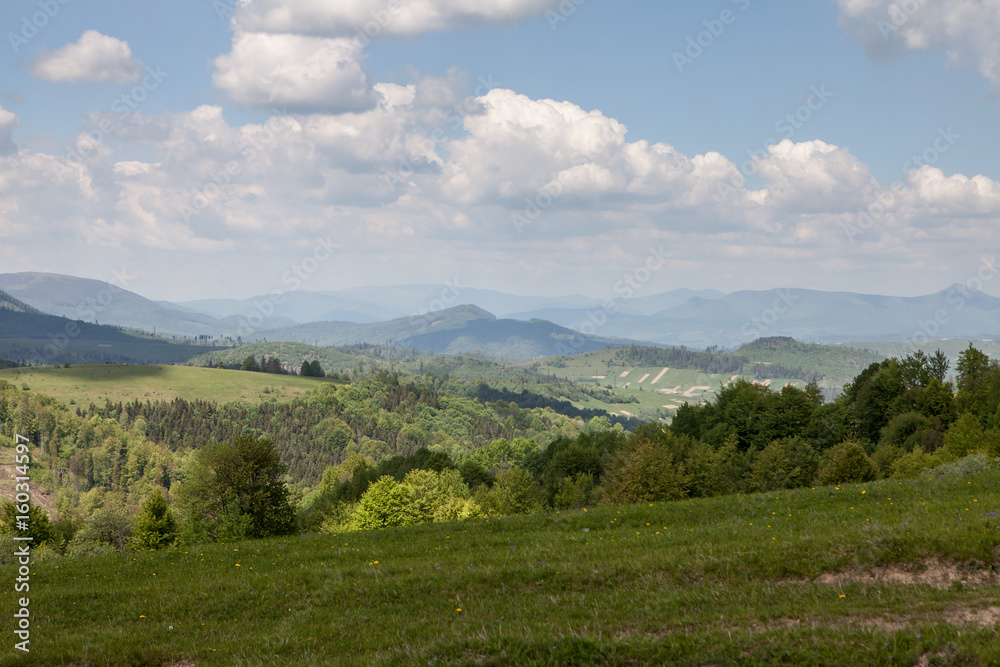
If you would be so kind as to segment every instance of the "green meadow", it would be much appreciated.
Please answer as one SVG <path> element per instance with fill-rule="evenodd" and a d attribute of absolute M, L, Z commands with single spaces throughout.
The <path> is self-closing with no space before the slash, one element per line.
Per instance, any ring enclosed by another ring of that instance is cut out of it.
<path fill-rule="evenodd" d="M 100 364 L 86 365 L 17 368 L 0 371 L 0 378 L 20 387 L 27 385 L 32 391 L 48 395 L 65 404 L 102 405 L 107 401 L 118 402 L 170 401 L 179 397 L 189 401 L 202 400 L 224 403 L 230 401 L 260 402 L 270 400 L 286 401 L 305 394 L 327 380 L 314 378 L 184 366 L 155 366 Z"/>
<path fill-rule="evenodd" d="M 997 623 L 1000 618 L 1000 472 L 940 478 L 929 472 L 920 478 L 634 506 L 608 506 L 509 518 L 224 544 L 195 545 L 114 556 L 40 557 L 32 564 L 30 607 L 34 622 L 29 655 L 14 651 L 11 632 L 1 654 L 3 665 L 587 665 L 715 664 L 948 665 L 1000 664 Z M 9 585 L 0 596 L 0 618 L 11 625 L 16 596 Z M 9 559 L 0 569 L 14 572 Z"/>

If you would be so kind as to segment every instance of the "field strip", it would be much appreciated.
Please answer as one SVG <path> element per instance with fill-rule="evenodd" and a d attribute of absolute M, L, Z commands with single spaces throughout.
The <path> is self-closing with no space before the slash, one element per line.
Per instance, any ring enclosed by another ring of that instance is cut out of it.
<path fill-rule="evenodd" d="M 638 380 L 639 385 L 640 384 L 643 383 L 650 375 L 649 373 L 645 374 Z"/>
<path fill-rule="evenodd" d="M 693 393 L 697 391 L 702 391 L 702 392 L 710 390 L 712 388 L 709 386 L 693 386 L 684 392 L 684 396 L 689 398 L 693 397 Z"/>
<path fill-rule="evenodd" d="M 620 378 L 624 378 L 625 377 L 630 373 L 631 369 L 624 371 L 619 375 Z"/>
<path fill-rule="evenodd" d="M 657 389 L 658 393 L 669 395 L 681 393 L 680 392 L 681 385 L 678 385 L 673 388 L 669 389 L 665 388 L 658 390 Z"/>
<path fill-rule="evenodd" d="M 590 377 L 592 378 L 590 379 L 604 379 L 607 377 L 604 375 L 595 375 Z"/>
<path fill-rule="evenodd" d="M 665 373 L 669 371 L 669 367 L 664 367 L 659 373 L 651 382 L 650 385 L 655 384 L 662 378 Z"/>

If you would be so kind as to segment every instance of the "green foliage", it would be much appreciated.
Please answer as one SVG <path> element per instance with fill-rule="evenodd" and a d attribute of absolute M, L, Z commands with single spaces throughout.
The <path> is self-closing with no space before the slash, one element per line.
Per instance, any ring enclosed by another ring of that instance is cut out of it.
<path fill-rule="evenodd" d="M 828 451 L 825 463 L 819 472 L 818 482 L 825 485 L 872 481 L 875 477 L 875 468 L 864 450 L 859 444 L 852 442 L 845 442 Z"/>
<path fill-rule="evenodd" d="M 921 449 L 914 449 L 914 450 L 901 456 L 892 463 L 892 477 L 902 479 L 912 479 L 917 478 L 925 469 L 932 468 L 939 462 L 937 458 Z"/>
<path fill-rule="evenodd" d="M 945 463 L 928 471 L 930 476 L 940 479 L 962 479 L 977 475 L 997 469 L 998 460 L 980 451 L 960 458 L 960 459 Z"/>
<path fill-rule="evenodd" d="M 5 502 L 3 506 L 3 515 L 0 519 L 0 533 L 8 533 L 23 537 L 31 537 L 33 546 L 51 542 L 55 536 L 52 525 L 44 508 L 30 501 L 26 503 Z M 21 523 L 26 525 L 26 529 L 18 528 Z M 25 520 L 17 519 L 20 515 L 28 518 Z"/>
<path fill-rule="evenodd" d="M 241 366 L 240 370 L 247 371 L 256 372 L 260 372 L 261 368 L 254 356 L 247 356 L 244 360 Z"/>
<path fill-rule="evenodd" d="M 750 489 L 758 491 L 770 491 L 809 486 L 815 478 L 819 465 L 819 457 L 808 443 L 798 438 L 786 438 L 773 442 L 754 457 L 750 473 Z"/>
<path fill-rule="evenodd" d="M 382 477 L 368 488 L 361 498 L 353 514 L 353 526 L 359 529 L 376 529 L 408 525 L 416 520 L 410 506 L 410 500 L 405 489 L 391 476 Z"/>
<path fill-rule="evenodd" d="M 608 502 L 617 503 L 651 502 L 683 498 L 687 495 L 690 479 L 683 464 L 683 455 L 693 443 L 690 439 L 678 435 L 654 425 L 648 425 L 641 428 L 626 438 L 621 450 L 610 465 L 603 486 L 603 499 Z"/>
<path fill-rule="evenodd" d="M 475 502 L 480 506 L 486 516 L 508 516 L 531 513 L 541 509 L 540 493 L 530 473 L 520 468 L 510 468 L 500 472 L 492 488 L 480 487 L 474 498 Z"/>
<path fill-rule="evenodd" d="M 160 489 L 155 489 L 147 498 L 135 519 L 131 541 L 132 547 L 136 549 L 158 549 L 168 546 L 177 540 L 177 523 Z"/>
<path fill-rule="evenodd" d="M 287 469 L 278 456 L 274 443 L 270 439 L 239 435 L 230 443 L 213 443 L 197 453 L 192 478 L 183 485 L 179 493 L 194 513 L 202 515 L 212 524 L 231 530 L 233 520 L 239 526 L 248 525 L 246 536 L 253 537 L 288 534 L 295 531 L 294 510 L 289 501 L 288 491 L 281 480 Z"/>
<path fill-rule="evenodd" d="M 983 428 L 979 417 L 974 412 L 964 412 L 948 431 L 944 438 L 944 446 L 939 453 L 943 461 L 953 461 L 967 456 L 975 452 L 981 452 L 995 456 L 1000 455 L 1000 430 Z"/>
<path fill-rule="evenodd" d="M 325 377 L 326 375 L 319 361 L 315 359 L 311 361 L 303 361 L 299 373 L 301 376 L 308 377 Z"/>
<path fill-rule="evenodd" d="M 957 407 L 959 412 L 971 414 L 980 419 L 985 419 L 997 410 L 997 386 L 1000 374 L 1000 369 L 997 364 L 970 343 L 968 348 L 960 354 L 956 366 Z"/>
<path fill-rule="evenodd" d="M 518 438 L 511 442 L 502 438 L 493 441 L 472 453 L 470 459 L 478 463 L 487 470 L 500 470 L 515 467 L 523 467 L 526 458 L 531 454 L 538 451 L 538 444 L 533 440 Z"/>
<path fill-rule="evenodd" d="M 132 519 L 124 509 L 117 505 L 109 505 L 98 510 L 86 520 L 84 527 L 76 533 L 68 548 L 68 554 L 73 555 L 79 555 L 93 553 L 100 553 L 104 550 L 95 547 L 95 545 L 103 545 L 109 548 L 113 548 L 119 552 L 126 552 L 132 536 Z"/>

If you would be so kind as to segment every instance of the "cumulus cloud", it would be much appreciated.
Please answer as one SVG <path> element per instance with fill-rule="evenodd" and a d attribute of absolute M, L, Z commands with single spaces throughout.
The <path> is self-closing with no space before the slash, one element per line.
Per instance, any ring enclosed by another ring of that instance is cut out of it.
<path fill-rule="evenodd" d="M 866 166 L 844 148 L 818 141 L 772 145 L 757 168 L 764 185 L 758 191 L 740 187 L 728 199 L 719 198 L 719 183 L 730 183 L 738 167 L 719 153 L 689 156 L 666 144 L 629 140 L 625 126 L 599 111 L 495 89 L 471 101 L 463 97 L 460 77 L 421 78 L 408 85 L 376 84 L 372 109 L 338 114 L 277 115 L 258 123 L 230 125 L 217 105 L 181 113 L 139 114 L 79 165 L 24 149 L 0 155 L 0 232 L 8 234 L 8 246 L 43 238 L 69 273 L 83 244 L 96 256 L 135 257 L 159 270 L 173 269 L 170 259 L 192 263 L 191 290 L 198 290 L 205 260 L 182 259 L 184 253 L 217 255 L 211 266 L 234 266 L 250 255 L 263 265 L 251 272 L 258 283 L 234 287 L 264 292 L 283 286 L 273 283 L 319 237 L 331 237 L 350 251 L 337 261 L 338 271 L 376 271 L 402 283 L 431 266 L 451 273 L 464 262 L 485 279 L 503 279 L 515 265 L 527 291 L 552 275 L 590 280 L 595 268 L 643 261 L 633 254 L 666 243 L 691 271 L 724 264 L 735 280 L 762 260 L 780 262 L 786 270 L 834 267 L 838 258 L 878 254 L 880 262 L 919 261 L 926 256 L 942 256 L 961 236 L 956 229 L 978 234 L 975 248 L 996 245 L 1000 208 L 1000 183 L 984 177 L 949 174 L 928 166 L 911 172 L 878 216 L 849 245 L 843 230 L 887 188 L 877 183 Z M 550 187 L 529 228 L 517 230 L 511 220 Z M 0 128 L 10 128 L 17 117 L 0 111 Z M 387 175 L 399 175 L 405 165 L 404 182 L 387 181 Z M 580 283 L 587 292 L 601 287 Z"/>
<path fill-rule="evenodd" d="M 464 0 L 340 0 L 333 2 L 322 0 L 258 0 L 241 6 L 236 13 L 235 20 L 244 30 L 259 32 L 293 33 L 356 38 L 362 43 L 380 36 L 414 36 L 432 31 L 449 30 L 481 23 L 512 23 L 556 9 L 559 0 L 503 0 L 488 2 Z"/>
<path fill-rule="evenodd" d="M 894 0 L 837 0 L 841 13 L 841 23 L 860 42 L 871 57 L 885 57 L 911 52 L 945 49 L 953 61 L 970 63 L 995 84 L 1000 84 L 1000 4 L 992 0 L 928 0 L 905 2 Z"/>
<path fill-rule="evenodd" d="M 235 35 L 231 52 L 218 57 L 215 62 L 214 85 L 223 90 L 235 101 L 247 107 L 286 107 L 296 111 L 321 110 L 329 112 L 359 111 L 372 108 L 378 102 L 371 79 L 362 69 L 363 55 L 350 40 L 313 37 L 290 34 L 271 34 L 248 32 Z"/>
<path fill-rule="evenodd" d="M 32 76 L 52 82 L 116 83 L 120 84 L 131 83 L 138 80 L 144 67 L 143 63 L 132 56 L 132 52 L 127 42 L 100 33 L 94 30 L 87 30 L 78 41 L 56 50 L 42 53 L 36 59 L 31 69 Z"/>
<path fill-rule="evenodd" d="M 818 212 L 837 213 L 854 210 L 863 205 L 878 184 L 867 166 L 845 149 L 818 140 L 795 143 L 787 139 L 769 148 L 768 157 L 759 163 L 759 173 L 768 180 L 764 203 L 784 209 L 790 208 L 799 212 Z"/>

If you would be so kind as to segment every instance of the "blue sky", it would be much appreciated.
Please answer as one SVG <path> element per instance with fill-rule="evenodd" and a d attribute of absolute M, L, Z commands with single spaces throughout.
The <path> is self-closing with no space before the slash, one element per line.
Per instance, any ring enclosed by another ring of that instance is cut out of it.
<path fill-rule="evenodd" d="M 0 6 L 0 271 L 52 271 L 106 280 L 125 273 L 129 289 L 160 299 L 243 297 L 286 289 L 325 290 L 374 284 L 457 283 L 524 294 L 610 296 L 617 281 L 658 253 L 672 256 L 642 287 L 646 295 L 675 288 L 768 289 L 784 286 L 915 295 L 970 281 L 995 250 L 1000 210 L 1000 99 L 1000 7 L 980 0 L 914 0 L 906 13 L 885 0 L 717 0 L 702 2 L 512 0 L 472 3 L 461 0 L 292 0 L 141 2 L 18 0 Z M 987 280 L 982 290 L 1000 295 L 1000 285 Z M 355 36 L 367 28 L 373 39 L 362 45 Z M 907 163 L 915 154 L 930 157 L 930 164 Z M 296 267 L 305 279 L 285 280 Z"/>

